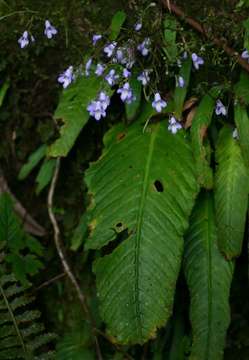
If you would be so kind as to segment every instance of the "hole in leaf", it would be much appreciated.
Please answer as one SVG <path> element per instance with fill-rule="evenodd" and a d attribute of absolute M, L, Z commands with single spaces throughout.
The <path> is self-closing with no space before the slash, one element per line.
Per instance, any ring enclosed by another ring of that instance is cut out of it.
<path fill-rule="evenodd" d="M 108 244 L 101 249 L 101 256 L 110 255 L 121 243 L 127 239 L 129 235 L 128 230 L 128 228 L 125 229 L 118 233 L 117 234 L 116 238 L 108 243 Z"/>
<path fill-rule="evenodd" d="M 122 222 L 120 222 L 116 224 L 116 228 L 117 227 L 119 228 L 123 226 Z"/>
<path fill-rule="evenodd" d="M 155 188 L 157 192 L 163 192 L 164 190 L 164 188 L 162 182 L 158 180 L 157 179 L 154 183 Z"/>

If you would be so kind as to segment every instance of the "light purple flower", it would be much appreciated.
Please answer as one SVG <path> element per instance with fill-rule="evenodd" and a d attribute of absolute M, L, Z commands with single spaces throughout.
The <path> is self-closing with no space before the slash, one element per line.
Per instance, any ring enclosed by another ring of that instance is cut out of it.
<path fill-rule="evenodd" d="M 131 71 L 130 71 L 126 68 L 124 68 L 123 71 L 123 77 L 125 78 L 129 78 L 131 75 Z"/>
<path fill-rule="evenodd" d="M 131 90 L 130 85 L 127 81 L 123 86 L 124 87 L 119 88 L 117 91 L 120 95 L 121 100 L 129 104 L 130 103 L 135 99 L 133 95 L 132 88 Z"/>
<path fill-rule="evenodd" d="M 142 28 L 142 23 L 141 22 L 137 22 L 134 26 L 135 31 L 140 31 Z"/>
<path fill-rule="evenodd" d="M 146 86 L 145 85 L 150 81 L 149 72 L 151 71 L 147 69 L 143 71 L 137 78 L 137 80 L 142 82 L 142 85 Z"/>
<path fill-rule="evenodd" d="M 236 127 L 233 131 L 232 136 L 234 139 L 239 139 L 239 136 L 237 128 Z"/>
<path fill-rule="evenodd" d="M 103 91 L 101 91 L 99 95 L 98 99 L 101 103 L 103 109 L 106 110 L 110 103 L 110 97 Z"/>
<path fill-rule="evenodd" d="M 73 72 L 73 66 L 69 66 L 67 70 L 58 77 L 58 82 L 63 84 L 63 88 L 67 88 L 71 83 L 74 79 L 75 78 Z"/>
<path fill-rule="evenodd" d="M 124 52 L 122 48 L 118 48 L 116 52 L 115 58 L 118 63 L 120 63 L 124 62 Z"/>
<path fill-rule="evenodd" d="M 106 110 L 110 103 L 110 97 L 103 91 L 101 91 L 97 100 L 95 100 L 91 101 L 89 105 L 88 104 L 87 109 L 91 116 L 93 116 L 98 122 L 101 118 L 106 116 Z"/>
<path fill-rule="evenodd" d="M 242 52 L 241 56 L 242 58 L 248 61 L 249 64 L 249 53 L 247 49 L 246 49 Z"/>
<path fill-rule="evenodd" d="M 179 131 L 178 130 L 182 129 L 182 125 L 178 122 L 174 116 L 171 116 L 169 120 L 168 130 L 173 134 L 175 134 Z"/>
<path fill-rule="evenodd" d="M 93 116 L 98 122 L 101 118 L 106 116 L 106 113 L 100 101 L 93 101 L 88 105 L 87 109 L 91 116 Z"/>
<path fill-rule="evenodd" d="M 93 35 L 92 42 L 94 46 L 95 46 L 98 41 L 102 38 L 102 35 L 98 34 L 94 34 L 96 35 Z"/>
<path fill-rule="evenodd" d="M 89 58 L 87 62 L 86 61 L 85 70 L 85 75 L 88 76 L 90 75 L 90 70 L 92 63 L 92 58 Z"/>
<path fill-rule="evenodd" d="M 18 43 L 19 43 L 21 48 L 25 48 L 29 43 L 29 35 L 28 31 L 24 31 L 23 35 L 18 39 Z"/>
<path fill-rule="evenodd" d="M 215 111 L 216 115 L 221 115 L 226 116 L 227 114 L 227 110 L 226 108 L 220 100 L 218 99 L 216 103 L 216 106 Z"/>
<path fill-rule="evenodd" d="M 167 106 L 167 102 L 161 99 L 161 97 L 159 93 L 156 93 L 154 97 L 154 101 L 152 102 L 152 106 L 157 112 L 161 112 L 163 108 L 165 108 Z"/>
<path fill-rule="evenodd" d="M 104 53 L 106 53 L 107 57 L 111 58 L 110 57 L 112 56 L 117 44 L 116 42 L 113 42 L 109 44 L 104 47 Z"/>
<path fill-rule="evenodd" d="M 202 65 L 204 64 L 204 62 L 203 58 L 199 56 L 195 53 L 194 52 L 191 56 L 192 58 L 193 64 L 196 70 L 198 70 L 201 64 Z"/>
<path fill-rule="evenodd" d="M 148 38 L 145 38 L 143 42 L 137 46 L 137 50 L 144 56 L 147 56 L 149 53 L 150 49 L 149 49 L 151 42 L 152 41 Z"/>
<path fill-rule="evenodd" d="M 107 75 L 106 75 L 105 79 L 111 87 L 112 86 L 113 86 L 118 78 L 119 78 L 119 75 L 117 75 L 114 69 L 111 69 Z"/>
<path fill-rule="evenodd" d="M 99 63 L 98 63 L 96 67 L 95 73 L 97 76 L 101 76 L 103 73 L 105 69 L 105 66 Z"/>
<path fill-rule="evenodd" d="M 52 26 L 49 20 L 46 20 L 45 23 L 45 27 L 44 34 L 48 37 L 46 38 L 50 39 L 55 35 L 56 35 L 58 31 L 57 30 L 54 26 Z"/>
<path fill-rule="evenodd" d="M 183 77 L 181 76 L 177 76 L 176 79 L 176 87 L 178 87 L 183 88 L 185 85 L 185 81 Z"/>

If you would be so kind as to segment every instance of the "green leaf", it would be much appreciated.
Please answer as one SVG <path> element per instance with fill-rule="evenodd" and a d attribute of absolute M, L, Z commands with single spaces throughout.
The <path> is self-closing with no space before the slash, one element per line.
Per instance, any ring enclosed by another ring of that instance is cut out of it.
<path fill-rule="evenodd" d="M 223 350 L 225 343 L 226 333 L 230 320 L 229 297 L 230 287 L 233 274 L 233 262 L 225 259 L 218 250 L 213 201 L 212 195 L 207 193 L 199 197 L 191 217 L 190 226 L 186 236 L 184 260 L 184 269 L 190 294 L 191 303 L 190 306 L 190 318 L 192 327 L 193 341 L 191 354 L 189 360 L 223 360 Z"/>
<path fill-rule="evenodd" d="M 53 176 L 56 163 L 56 159 L 45 159 L 45 160 L 42 165 L 36 178 L 37 185 L 36 190 L 36 194 L 39 194 L 50 182 Z"/>
<path fill-rule="evenodd" d="M 234 86 L 234 90 L 237 98 L 239 102 L 244 105 L 249 105 L 249 75 L 247 72 L 243 71 L 242 71 L 240 75 L 240 79 L 238 83 Z"/>
<path fill-rule="evenodd" d="M 244 48 L 249 49 L 249 18 L 247 18 L 244 22 L 243 20 L 243 25 L 245 29 L 244 42 Z M 249 2 L 248 0 L 248 4 L 249 6 Z"/>
<path fill-rule="evenodd" d="M 75 229 L 71 240 L 71 245 L 70 249 L 74 251 L 77 251 L 82 244 L 85 238 L 87 233 L 88 221 L 88 217 L 84 212 L 82 216 L 80 219 L 79 223 Z"/>
<path fill-rule="evenodd" d="M 217 225 L 218 239 L 219 248 L 228 260 L 239 255 L 241 251 L 244 233 L 248 201 L 249 185 L 249 174 L 244 162 L 239 145 L 237 140 L 233 139 L 232 135 L 232 131 L 230 127 L 225 127 L 221 130 L 218 142 L 216 154 L 216 162 L 219 164 L 215 178 L 215 205 Z"/>
<path fill-rule="evenodd" d="M 76 330 L 75 332 L 69 333 L 64 336 L 62 340 L 58 342 L 57 346 L 56 359 L 59 360 L 94 360 L 95 358 L 94 352 L 89 349 L 87 349 L 87 345 L 82 340 L 82 332 L 77 331 L 79 332 L 77 334 Z"/>
<path fill-rule="evenodd" d="M 184 81 L 185 81 L 185 85 L 183 88 L 179 87 L 175 87 L 174 100 L 175 109 L 174 111 L 176 118 L 180 120 L 182 116 L 183 107 L 188 87 L 189 83 L 191 70 L 192 64 L 191 59 L 186 59 L 188 60 L 183 61 L 182 66 L 180 69 L 179 76 L 183 77 Z"/>
<path fill-rule="evenodd" d="M 90 167 L 86 174 L 86 180 L 92 199 L 88 212 L 91 219 L 89 226 L 89 237 L 86 243 L 86 249 L 99 249 L 110 243 L 109 254 L 95 261 L 94 270 L 96 274 L 101 314 L 108 327 L 111 334 L 118 342 L 126 344 L 135 343 L 143 343 L 156 335 L 156 330 L 165 324 L 171 314 L 175 287 L 180 267 L 183 248 L 183 234 L 188 225 L 188 219 L 198 188 L 196 180 L 191 148 L 183 130 L 174 136 L 168 131 L 165 122 L 149 125 L 143 133 L 143 124 L 136 122 L 127 128 L 119 124 L 108 132 L 105 138 L 105 149 L 100 159 Z"/>
<path fill-rule="evenodd" d="M 200 103 L 198 107 L 195 115 L 193 119 L 191 130 L 191 135 L 192 143 L 197 169 L 198 177 L 198 181 L 201 186 L 208 189 L 212 188 L 213 184 L 213 176 L 208 157 L 208 151 L 205 143 L 207 130 L 211 122 L 213 112 L 215 105 L 216 100 L 220 92 L 220 88 L 214 86 L 208 94 L 204 96 Z"/>
<path fill-rule="evenodd" d="M 235 117 L 235 123 L 238 131 L 239 139 L 240 146 L 242 151 L 242 155 L 246 164 L 249 170 L 249 140 L 248 142 L 249 136 L 249 119 L 248 114 L 246 108 L 238 103 L 234 105 Z"/>
<path fill-rule="evenodd" d="M 111 30 L 110 36 L 110 40 L 114 41 L 115 40 L 116 40 L 121 30 L 122 26 L 126 19 L 126 13 L 123 11 L 117 11 L 113 17 L 112 20 L 110 27 L 110 32 Z"/>
<path fill-rule="evenodd" d="M 177 24 L 176 20 L 173 16 L 169 15 L 167 15 L 164 21 L 164 35 L 165 45 L 166 45 L 163 49 L 165 52 L 170 62 L 175 62 L 177 57 L 177 53 L 176 34 Z"/>
<path fill-rule="evenodd" d="M 18 179 L 21 180 L 25 179 L 30 173 L 34 168 L 41 160 L 46 154 L 47 148 L 48 147 L 44 144 L 34 151 L 29 157 L 27 163 L 23 165 L 18 175 Z"/>
<path fill-rule="evenodd" d="M 10 84 L 9 83 L 7 80 L 1 87 L 0 90 L 0 107 L 2 106 L 3 102 L 4 99 Z"/>
<path fill-rule="evenodd" d="M 43 248 L 39 241 L 24 232 L 21 221 L 15 214 L 13 210 L 13 204 L 11 199 L 8 194 L 5 193 L 0 196 L 0 242 L 4 243 L 5 256 L 5 260 L 11 264 L 11 268 L 17 279 L 26 285 L 28 282 L 27 275 L 33 275 L 37 273 L 40 268 L 41 270 L 42 264 L 38 258 L 37 255 L 41 256 L 43 252 Z"/>
<path fill-rule="evenodd" d="M 142 86 L 140 81 L 139 81 L 134 77 L 132 77 L 129 83 L 133 91 L 133 95 L 135 96 L 135 100 L 130 103 L 125 105 L 126 115 L 127 119 L 129 122 L 133 120 L 136 116 L 138 112 L 140 106 L 141 98 L 141 94 Z"/>
<path fill-rule="evenodd" d="M 6 193 L 0 194 L 0 242 L 4 243 L 16 250 L 22 247 L 22 243 L 23 233 L 21 228 L 20 223 L 13 211 L 13 203 L 11 197 Z"/>
<path fill-rule="evenodd" d="M 87 105 L 96 98 L 100 90 L 104 90 L 107 94 L 111 95 L 112 91 L 103 79 L 101 81 L 97 76 L 89 77 L 81 76 L 67 89 L 63 91 L 60 101 L 54 115 L 55 120 L 61 119 L 64 123 L 60 129 L 60 136 L 49 148 L 48 155 L 54 157 L 65 156 L 69 153 L 82 129 L 89 119 L 89 114 L 87 110 Z"/>

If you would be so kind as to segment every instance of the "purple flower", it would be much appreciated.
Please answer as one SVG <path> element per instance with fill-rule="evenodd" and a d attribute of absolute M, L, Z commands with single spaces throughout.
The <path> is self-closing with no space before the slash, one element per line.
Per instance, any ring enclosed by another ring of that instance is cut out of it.
<path fill-rule="evenodd" d="M 149 38 L 145 38 L 143 42 L 137 46 L 137 50 L 144 56 L 147 56 L 149 53 L 149 49 L 151 42 Z"/>
<path fill-rule="evenodd" d="M 122 48 L 118 48 L 116 52 L 115 59 L 118 63 L 123 63 L 124 61 L 124 52 Z"/>
<path fill-rule="evenodd" d="M 87 109 L 91 116 L 93 116 L 98 122 L 101 118 L 106 116 L 106 113 L 100 101 L 93 101 L 88 105 Z"/>
<path fill-rule="evenodd" d="M 46 38 L 50 39 L 55 35 L 56 35 L 58 31 L 57 30 L 54 26 L 52 26 L 50 22 L 48 21 L 50 20 L 46 20 L 45 23 L 45 27 L 44 34 L 48 37 Z"/>
<path fill-rule="evenodd" d="M 161 112 L 163 108 L 165 108 L 167 105 L 166 101 L 162 100 L 160 94 L 158 93 L 156 93 L 154 97 L 154 101 L 152 102 L 152 106 L 157 112 Z"/>
<path fill-rule="evenodd" d="M 63 84 L 63 88 L 67 88 L 74 79 L 73 68 L 73 66 L 69 66 L 67 70 L 58 77 L 58 82 Z"/>
<path fill-rule="evenodd" d="M 117 75 L 114 69 L 111 69 L 107 75 L 106 75 L 105 79 L 111 87 L 112 86 L 113 86 L 118 78 L 119 78 L 119 75 Z"/>
<path fill-rule="evenodd" d="M 125 78 L 129 78 L 131 75 L 131 71 L 130 71 L 126 68 L 124 68 L 123 71 L 123 77 Z"/>
<path fill-rule="evenodd" d="M 140 31 L 142 28 L 142 23 L 141 22 L 137 22 L 134 26 L 135 31 Z"/>
<path fill-rule="evenodd" d="M 94 46 L 95 46 L 98 41 L 102 38 L 102 35 L 98 34 L 94 34 L 96 35 L 93 35 L 92 42 Z"/>
<path fill-rule="evenodd" d="M 169 120 L 168 130 L 173 134 L 176 134 L 178 130 L 180 130 L 182 127 L 182 125 L 178 122 L 174 116 L 171 116 Z"/>
<path fill-rule="evenodd" d="M 185 85 L 185 81 L 183 77 L 182 76 L 178 76 L 177 78 L 176 76 L 176 87 L 178 87 L 183 88 Z"/>
<path fill-rule="evenodd" d="M 247 49 L 246 49 L 242 52 L 241 56 L 242 58 L 248 61 L 249 64 L 249 53 Z"/>
<path fill-rule="evenodd" d="M 129 104 L 130 103 L 135 99 L 133 95 L 131 87 L 130 89 L 130 85 L 127 81 L 123 86 L 124 87 L 119 88 L 117 91 L 120 95 L 121 100 Z"/>
<path fill-rule="evenodd" d="M 194 52 L 191 56 L 192 58 L 193 64 L 196 70 L 198 70 L 200 65 L 203 65 L 204 63 L 204 61 L 202 57 L 200 57 L 195 53 Z"/>
<path fill-rule="evenodd" d="M 107 57 L 111 58 L 110 57 L 112 56 L 117 44 L 116 42 L 113 42 L 104 47 L 104 53 L 106 53 Z"/>
<path fill-rule="evenodd" d="M 101 91 L 99 95 L 99 98 L 98 99 L 101 103 L 103 109 L 106 110 L 110 103 L 110 97 L 103 91 Z"/>
<path fill-rule="evenodd" d="M 227 114 L 227 112 L 226 108 L 220 100 L 218 99 L 216 103 L 216 106 L 215 111 L 216 115 L 221 115 L 226 116 Z"/>
<path fill-rule="evenodd" d="M 25 48 L 29 43 L 29 35 L 28 31 L 24 31 L 23 35 L 18 39 L 18 43 L 19 43 L 21 48 Z"/>
<path fill-rule="evenodd" d="M 95 73 L 97 76 L 101 76 L 103 73 L 105 69 L 105 66 L 99 63 L 98 63 L 96 67 Z"/>
<path fill-rule="evenodd" d="M 234 139 L 238 139 L 239 137 L 238 131 L 236 127 L 233 131 L 232 136 Z"/>
<path fill-rule="evenodd" d="M 106 110 L 110 103 L 110 99 L 108 95 L 105 92 L 101 91 L 97 100 L 91 101 L 91 102 L 87 107 L 87 109 L 91 116 L 93 116 L 98 122 L 101 118 L 106 116 Z"/>
<path fill-rule="evenodd" d="M 144 86 L 150 81 L 149 72 L 151 71 L 147 69 L 148 70 L 144 70 L 137 78 L 137 80 L 141 81 Z"/>
<path fill-rule="evenodd" d="M 85 75 L 88 76 L 90 75 L 90 70 L 92 63 L 92 58 L 88 58 L 90 59 L 86 62 L 85 69 Z"/>

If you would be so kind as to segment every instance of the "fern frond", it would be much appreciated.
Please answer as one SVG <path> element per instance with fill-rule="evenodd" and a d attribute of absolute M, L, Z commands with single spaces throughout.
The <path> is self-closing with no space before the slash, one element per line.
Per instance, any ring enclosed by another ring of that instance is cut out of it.
<path fill-rule="evenodd" d="M 55 334 L 44 334 L 44 326 L 37 321 L 40 317 L 40 312 L 35 310 L 28 310 L 27 307 L 34 299 L 33 297 L 27 295 L 26 291 L 28 287 L 20 286 L 13 275 L 3 275 L 0 279 L 0 360 L 15 359 L 39 359 L 39 352 L 42 352 L 43 345 L 48 345 L 55 338 Z M 41 359 L 45 359 L 46 353 L 41 355 Z"/>

